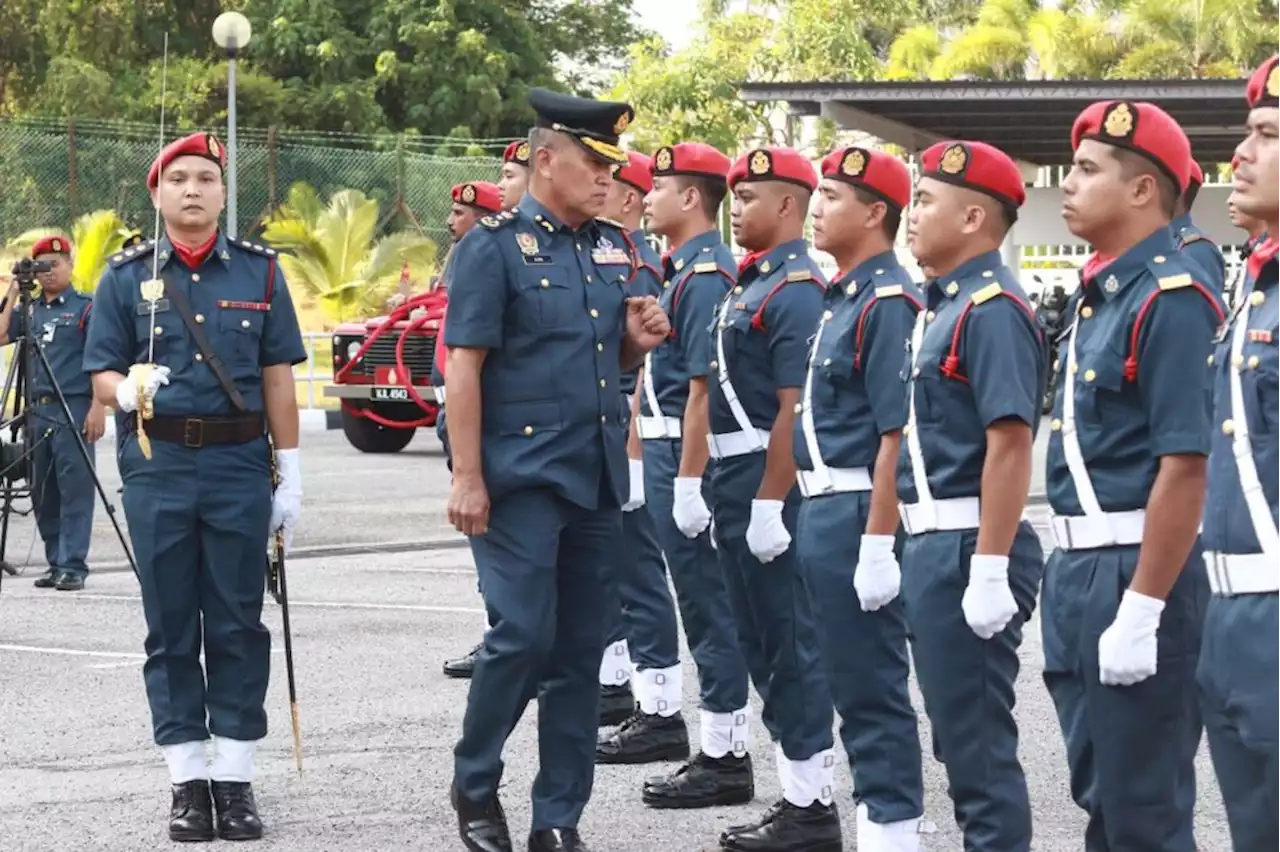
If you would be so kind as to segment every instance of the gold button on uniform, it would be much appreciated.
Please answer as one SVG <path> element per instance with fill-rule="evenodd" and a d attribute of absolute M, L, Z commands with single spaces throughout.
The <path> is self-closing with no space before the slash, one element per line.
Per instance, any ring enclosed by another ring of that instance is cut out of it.
<path fill-rule="evenodd" d="M 194 361 L 201 362 L 205 359 L 201 353 L 196 353 L 194 357 Z"/>
<path fill-rule="evenodd" d="M 543 277 L 540 281 L 540 286 L 544 288 L 549 288 L 549 280 Z"/>
<path fill-rule="evenodd" d="M 199 282 L 200 278 L 199 274 L 193 274 L 190 279 L 194 282 Z"/>
<path fill-rule="evenodd" d="M 958 293 L 959 287 L 957 283 L 953 281 L 947 285 L 946 289 L 946 293 L 953 296 Z"/>
<path fill-rule="evenodd" d="M 936 313 L 931 310 L 926 313 L 926 322 L 933 322 L 936 318 Z"/>
<path fill-rule="evenodd" d="M 1081 310 L 1081 316 L 1086 319 L 1091 318 L 1093 314 L 1093 309 L 1089 306 L 1084 306 Z"/>
<path fill-rule="evenodd" d="M 1223 422 L 1222 427 L 1223 434 L 1230 435 L 1234 434 L 1234 423 L 1232 419 L 1228 419 Z"/>
<path fill-rule="evenodd" d="M 1050 426 L 1052 431 L 1060 431 L 1062 427 L 1062 422 L 1059 418 L 1054 418 L 1051 422 Z"/>
<path fill-rule="evenodd" d="M 154 334 L 157 336 L 161 336 L 163 333 L 163 328 L 157 325 L 154 329 Z"/>
<path fill-rule="evenodd" d="M 204 314 L 195 314 L 195 321 L 200 324 L 204 323 L 205 319 Z"/>
<path fill-rule="evenodd" d="M 1095 371 L 1091 369 L 1086 369 L 1084 376 L 1084 380 L 1087 382 L 1092 382 L 1096 377 Z"/>
<path fill-rule="evenodd" d="M 740 286 L 735 286 L 733 290 L 734 294 L 740 294 L 743 292 L 743 288 Z"/>
<path fill-rule="evenodd" d="M 1207 359 L 1208 366 L 1212 366 L 1215 362 L 1215 356 L 1212 354 L 1210 354 Z"/>
<path fill-rule="evenodd" d="M 589 283 L 593 280 L 591 275 L 587 274 L 584 279 Z"/>
<path fill-rule="evenodd" d="M 803 405 L 800 403 L 796 403 L 794 406 L 794 413 L 798 415 L 802 413 L 803 409 Z"/>
<path fill-rule="evenodd" d="M 251 324 L 249 320 L 246 319 L 241 322 L 242 327 L 246 329 L 250 328 Z"/>
<path fill-rule="evenodd" d="M 830 358 L 826 358 L 823 362 L 823 366 L 829 366 L 831 363 L 832 359 Z"/>
<path fill-rule="evenodd" d="M 1166 258 L 1162 255 L 1158 255 L 1153 258 L 1154 263 L 1161 263 L 1165 262 Z"/>
<path fill-rule="evenodd" d="M 1265 300 L 1265 294 L 1260 291 L 1254 291 L 1250 297 L 1250 304 L 1253 306 L 1260 306 Z"/>
<path fill-rule="evenodd" d="M 523 430 L 524 435 L 528 436 L 532 435 L 534 431 L 532 426 L 526 425 Z"/>
<path fill-rule="evenodd" d="M 598 342 L 597 345 L 597 351 L 602 352 L 604 351 L 604 346 L 603 342 Z"/>
<path fill-rule="evenodd" d="M 602 379 L 599 380 L 599 385 L 601 388 L 605 388 L 607 384 L 606 380 L 602 378 Z"/>
<path fill-rule="evenodd" d="M 826 310 L 823 315 L 823 319 L 828 321 L 832 319 L 834 315 L 832 310 Z"/>
<path fill-rule="evenodd" d="M 599 311 L 593 308 L 589 311 L 591 318 L 599 318 Z"/>
<path fill-rule="evenodd" d="M 717 369 L 718 367 L 718 362 L 714 360 L 710 361 L 709 366 L 712 369 Z"/>
<path fill-rule="evenodd" d="M 1258 356 L 1254 355 L 1249 357 L 1247 364 L 1249 369 L 1257 369 L 1259 365 L 1260 361 Z"/>
<path fill-rule="evenodd" d="M 1052 366 L 1052 370 L 1056 373 L 1060 368 L 1060 359 L 1055 359 Z"/>

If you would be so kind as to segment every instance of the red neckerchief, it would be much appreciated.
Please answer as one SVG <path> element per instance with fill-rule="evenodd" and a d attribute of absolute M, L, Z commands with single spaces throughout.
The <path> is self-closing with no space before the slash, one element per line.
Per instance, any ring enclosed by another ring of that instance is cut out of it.
<path fill-rule="evenodd" d="M 1095 251 L 1086 262 L 1082 269 L 1083 281 L 1088 282 L 1093 280 L 1116 258 L 1103 255 Z"/>
<path fill-rule="evenodd" d="M 1263 266 L 1270 261 L 1275 260 L 1280 249 L 1280 245 L 1274 237 L 1269 236 L 1254 248 L 1247 261 L 1247 272 L 1249 281 L 1257 281 Z"/>
<path fill-rule="evenodd" d="M 769 252 L 766 251 L 749 252 L 739 263 L 738 272 L 740 277 L 749 269 L 756 264 L 759 259 Z"/>
<path fill-rule="evenodd" d="M 175 254 L 188 268 L 193 270 L 198 269 L 209 256 L 218 237 L 217 231 L 203 244 L 197 247 L 190 247 L 180 243 L 170 234 L 169 239 L 174 249 Z"/>

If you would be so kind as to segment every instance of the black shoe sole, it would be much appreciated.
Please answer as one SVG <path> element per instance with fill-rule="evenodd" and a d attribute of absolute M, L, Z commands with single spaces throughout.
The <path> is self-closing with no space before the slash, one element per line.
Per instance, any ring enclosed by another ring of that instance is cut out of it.
<path fill-rule="evenodd" d="M 687 742 L 682 745 L 673 745 L 658 749 L 653 749 L 636 752 L 629 752 L 625 750 L 618 752 L 604 752 L 597 749 L 595 762 L 599 765 L 633 765 L 662 762 L 681 761 L 689 759 L 691 752 Z"/>
<path fill-rule="evenodd" d="M 206 833 L 202 832 L 184 831 L 177 831 L 170 829 L 168 833 L 169 839 L 173 842 L 212 842 L 216 836 L 212 830 Z"/>
<path fill-rule="evenodd" d="M 471 679 L 474 671 L 471 669 L 463 670 L 444 668 L 443 673 L 445 676 L 453 679 Z"/>
<path fill-rule="evenodd" d="M 844 849 L 842 841 L 827 841 L 816 844 L 809 844 L 804 847 L 804 852 L 843 852 Z M 740 846 L 735 844 L 732 837 L 720 841 L 719 848 L 725 852 L 751 852 L 751 848 Z"/>
<path fill-rule="evenodd" d="M 241 833 L 223 832 L 219 831 L 217 835 L 219 839 L 233 842 L 259 840 L 264 836 L 262 831 L 240 834 Z"/>
<path fill-rule="evenodd" d="M 755 798 L 753 784 L 750 788 L 722 791 L 713 795 L 696 798 L 683 798 L 667 796 L 652 796 L 647 789 L 642 792 L 642 801 L 648 807 L 655 809 L 670 809 L 674 810 L 697 809 L 722 806 L 744 805 L 752 802 Z M 819 850 L 811 850 L 811 852 L 819 852 Z"/>

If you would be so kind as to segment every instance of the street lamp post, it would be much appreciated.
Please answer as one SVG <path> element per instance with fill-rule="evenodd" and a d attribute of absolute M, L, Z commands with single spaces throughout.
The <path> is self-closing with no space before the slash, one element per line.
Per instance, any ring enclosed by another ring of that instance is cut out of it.
<path fill-rule="evenodd" d="M 250 41 L 252 33 L 251 24 L 245 16 L 237 12 L 227 12 L 218 16 L 213 23 L 212 32 L 214 41 L 226 51 L 228 60 L 228 109 L 227 150 L 228 154 L 227 185 L 226 230 L 228 237 L 234 239 L 237 235 L 237 169 L 236 104 L 236 77 L 237 55 Z"/>

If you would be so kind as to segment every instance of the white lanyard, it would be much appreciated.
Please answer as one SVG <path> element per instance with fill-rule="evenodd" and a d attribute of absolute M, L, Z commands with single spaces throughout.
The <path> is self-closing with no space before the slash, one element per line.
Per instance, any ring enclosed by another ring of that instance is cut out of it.
<path fill-rule="evenodd" d="M 906 427 L 908 451 L 916 493 L 916 502 L 926 514 L 932 513 L 935 502 L 928 481 L 919 434 L 916 412 L 915 394 L 918 376 L 916 370 L 925 333 L 927 314 L 926 310 L 921 310 L 917 316 L 911 340 L 911 385 L 910 389 L 908 419 Z"/>
<path fill-rule="evenodd" d="M 731 290 L 725 297 L 719 314 L 716 339 L 718 364 L 718 380 L 726 402 L 741 431 L 750 436 L 749 440 L 754 443 L 753 452 L 765 448 L 741 403 L 731 382 L 724 346 L 724 331 L 729 309 L 733 303 L 733 294 Z"/>
<path fill-rule="evenodd" d="M 1074 389 L 1077 366 L 1076 341 L 1080 317 L 1081 299 L 1077 304 L 1076 316 L 1071 327 L 1069 336 L 1063 404 L 1062 439 L 1064 456 L 1082 512 L 1086 517 L 1103 515 L 1096 493 L 1084 460 L 1076 428 Z"/>
<path fill-rule="evenodd" d="M 1253 528 L 1263 553 L 1273 559 L 1280 551 L 1280 537 L 1257 472 L 1248 431 L 1247 414 L 1244 406 L 1241 375 L 1243 346 L 1247 336 L 1250 307 L 1248 295 L 1241 293 L 1242 305 L 1233 334 L 1231 349 L 1231 361 L 1228 366 L 1233 426 L 1232 445 L 1239 480 Z"/>
<path fill-rule="evenodd" d="M 803 392 L 801 412 L 801 426 L 812 469 L 814 475 L 816 490 L 823 492 L 828 491 L 833 487 L 828 467 L 822 457 L 817 438 L 813 414 L 812 393 L 817 355 L 825 326 L 832 315 L 832 311 L 824 311 L 815 334 L 809 357 L 809 365 Z"/>
<path fill-rule="evenodd" d="M 668 434 L 665 417 L 659 405 L 652 377 L 652 359 L 654 350 L 650 350 L 646 355 L 642 370 L 642 383 L 644 398 L 649 408 L 650 417 L 657 418 L 662 425 L 662 437 L 673 437 Z"/>

